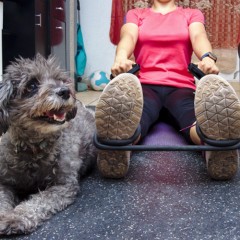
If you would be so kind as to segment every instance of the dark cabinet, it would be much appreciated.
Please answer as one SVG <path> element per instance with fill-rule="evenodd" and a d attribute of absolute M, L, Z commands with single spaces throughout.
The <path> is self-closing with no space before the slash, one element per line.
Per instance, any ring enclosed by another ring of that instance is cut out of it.
<path fill-rule="evenodd" d="M 35 11 L 35 17 L 33 35 L 34 38 L 33 41 L 35 45 L 35 53 L 38 52 L 45 56 L 47 56 L 49 53 L 48 42 L 48 18 L 47 11 L 48 7 L 47 4 L 47 0 L 46 1 L 42 0 L 35 0 L 35 8 L 34 13 Z"/>
<path fill-rule="evenodd" d="M 66 4 L 64 0 L 52 0 L 50 3 L 50 48 L 51 54 L 55 55 L 59 60 L 60 62 L 61 67 L 65 68 L 66 70 L 66 29 L 65 4 Z"/>
<path fill-rule="evenodd" d="M 64 69 L 66 66 L 66 53 L 65 8 L 65 0 L 5 0 L 3 2 L 3 28 L 2 32 L 3 64 L 3 70 L 15 58 L 20 56 L 24 57 L 33 58 L 38 53 L 39 53 L 46 57 L 50 54 L 54 54 L 58 58 L 61 65 Z"/>

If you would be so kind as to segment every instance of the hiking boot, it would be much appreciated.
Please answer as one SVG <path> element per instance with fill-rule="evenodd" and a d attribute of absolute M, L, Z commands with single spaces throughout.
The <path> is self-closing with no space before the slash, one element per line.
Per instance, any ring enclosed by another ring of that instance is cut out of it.
<path fill-rule="evenodd" d="M 216 75 L 211 74 L 202 78 L 198 83 L 195 96 L 195 113 L 197 122 L 202 132 L 208 139 L 221 140 L 240 139 L 240 101 L 235 91 L 229 83 L 221 77 Z M 227 151 L 206 151 L 206 157 L 207 171 L 211 178 L 218 180 L 228 180 L 232 178 L 236 175 L 238 169 L 239 159 L 238 150 L 231 150 Z"/>
<path fill-rule="evenodd" d="M 97 134 L 99 141 L 104 140 L 111 142 L 111 140 L 123 140 L 131 138 L 134 134 L 139 125 L 142 113 L 143 103 L 142 88 L 138 78 L 134 75 L 129 73 L 122 73 L 113 79 L 104 89 L 96 106 L 95 118 L 96 122 Z M 100 150 L 98 154 L 97 164 L 99 170 L 104 177 L 113 178 L 122 178 L 127 174 L 130 161 L 130 151 L 116 151 Z"/>

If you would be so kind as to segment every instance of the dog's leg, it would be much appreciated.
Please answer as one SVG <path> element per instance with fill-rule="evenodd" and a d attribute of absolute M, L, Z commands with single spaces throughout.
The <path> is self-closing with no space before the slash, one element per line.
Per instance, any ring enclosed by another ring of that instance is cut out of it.
<path fill-rule="evenodd" d="M 7 213 L 13 209 L 16 203 L 16 198 L 13 192 L 8 188 L 2 185 L 0 185 L 0 218 L 1 220 L 1 216 Z"/>
<path fill-rule="evenodd" d="M 71 204 L 75 199 L 79 189 L 79 186 L 76 180 L 76 182 L 63 185 L 58 185 L 50 187 L 46 190 L 33 195 L 31 197 L 29 200 L 22 202 L 18 205 L 10 212 L 7 213 L 3 216 L 2 214 L 0 221 L 0 235 L 7 235 L 14 234 L 29 233 L 35 230 L 37 226 L 41 225 L 44 220 L 48 219 L 55 213 L 62 210 Z"/>

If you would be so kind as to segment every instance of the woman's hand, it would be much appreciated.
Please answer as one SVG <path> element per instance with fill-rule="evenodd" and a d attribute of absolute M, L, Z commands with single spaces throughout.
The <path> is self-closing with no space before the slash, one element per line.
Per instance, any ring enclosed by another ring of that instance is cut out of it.
<path fill-rule="evenodd" d="M 201 62 L 195 63 L 197 64 L 199 69 L 201 70 L 206 74 L 218 74 L 219 72 L 219 70 L 217 66 L 216 65 L 214 60 L 208 57 L 203 58 Z"/>
<path fill-rule="evenodd" d="M 112 76 L 114 77 L 120 74 L 120 73 L 124 73 L 129 71 L 132 67 L 135 62 L 129 59 L 116 59 L 111 69 Z"/>

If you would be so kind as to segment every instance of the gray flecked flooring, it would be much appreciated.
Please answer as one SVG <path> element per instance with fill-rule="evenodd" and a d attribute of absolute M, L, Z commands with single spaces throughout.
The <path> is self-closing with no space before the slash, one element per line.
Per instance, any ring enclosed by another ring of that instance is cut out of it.
<path fill-rule="evenodd" d="M 239 173 L 231 182 L 223 182 L 210 180 L 207 175 L 204 162 L 201 153 L 193 152 L 135 152 L 132 157 L 129 173 L 125 179 L 119 180 L 110 180 L 102 178 L 96 170 L 81 182 L 81 191 L 75 203 L 49 220 L 35 232 L 27 236 L 21 236 L 8 239 L 36 239 L 87 240 L 121 240 L 156 239 L 167 240 L 180 239 L 203 240 L 207 239 L 226 240 L 240 239 L 240 203 L 239 199 L 240 185 Z"/>

